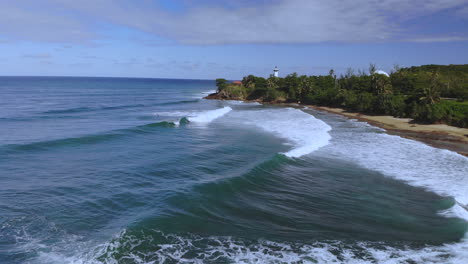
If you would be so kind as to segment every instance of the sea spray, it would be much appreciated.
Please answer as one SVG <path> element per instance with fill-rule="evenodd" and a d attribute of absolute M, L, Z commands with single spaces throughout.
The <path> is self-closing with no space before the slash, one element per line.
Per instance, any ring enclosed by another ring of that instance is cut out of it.
<path fill-rule="evenodd" d="M 227 106 L 220 109 L 213 110 L 207 111 L 200 113 L 197 115 L 188 118 L 190 122 L 204 123 L 208 123 L 226 114 L 232 110 L 232 108 Z"/>
<path fill-rule="evenodd" d="M 37 259 L 38 263 L 64 264 L 103 263 L 118 263 L 122 262 L 141 263 L 255 263 L 314 263 L 365 264 L 380 263 L 384 264 L 407 263 L 436 263 L 457 264 L 464 263 L 468 256 L 468 246 L 466 242 L 447 244 L 439 246 L 429 246 L 413 249 L 390 246 L 385 246 L 377 242 L 358 242 L 350 244 L 335 240 L 307 243 L 280 242 L 260 239 L 255 241 L 247 241 L 230 237 L 214 236 L 207 237 L 195 235 L 166 234 L 157 230 L 153 230 L 149 233 L 136 235 L 124 230 L 110 240 L 94 247 L 90 251 L 80 252 L 71 256 L 62 252 L 41 252 Z M 159 241 L 161 246 L 154 246 L 152 251 L 140 251 L 142 245 L 155 243 L 153 241 Z"/>
<path fill-rule="evenodd" d="M 290 108 L 273 109 L 268 109 L 244 111 L 230 115 L 231 122 L 238 122 L 250 126 L 258 127 L 266 131 L 286 140 L 288 144 L 293 148 L 283 154 L 289 157 L 293 157 L 297 158 L 310 153 L 328 144 L 331 137 L 328 132 L 332 129 L 329 125 L 313 116 L 298 109 Z"/>
<path fill-rule="evenodd" d="M 160 112 L 155 112 L 154 115 L 160 117 L 174 117 L 185 118 L 184 122 L 188 121 L 198 123 L 209 123 L 216 119 L 221 117 L 228 113 L 228 112 L 232 111 L 232 107 L 226 106 L 225 107 L 213 110 L 203 111 L 182 111 Z"/>
<path fill-rule="evenodd" d="M 207 90 L 209 91 L 205 91 L 198 94 L 197 92 L 197 94 L 193 96 L 193 98 L 197 98 L 200 99 L 214 93 L 216 93 L 216 90 Z"/>

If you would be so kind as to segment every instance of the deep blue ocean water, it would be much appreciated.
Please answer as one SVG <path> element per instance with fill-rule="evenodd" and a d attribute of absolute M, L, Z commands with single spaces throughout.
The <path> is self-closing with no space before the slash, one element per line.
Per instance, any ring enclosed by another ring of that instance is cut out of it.
<path fill-rule="evenodd" d="M 121 78 L 0 77 L 0 263 L 373 263 L 468 263 L 468 242 L 466 238 L 468 213 L 458 204 L 468 204 L 468 158 L 447 150 L 437 149 L 418 142 L 390 135 L 365 123 L 300 107 L 263 106 L 256 103 L 208 100 L 201 98 L 215 89 L 214 81 Z"/>

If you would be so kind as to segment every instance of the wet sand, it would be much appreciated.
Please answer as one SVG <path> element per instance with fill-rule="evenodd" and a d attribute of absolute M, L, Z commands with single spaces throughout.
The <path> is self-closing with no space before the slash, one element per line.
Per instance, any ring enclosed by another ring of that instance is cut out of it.
<path fill-rule="evenodd" d="M 425 143 L 438 148 L 442 148 L 454 151 L 465 156 L 468 156 L 468 129 L 450 126 L 443 124 L 417 124 L 412 122 L 412 119 L 408 118 L 398 118 L 391 116 L 381 116 L 367 115 L 355 112 L 349 112 L 343 109 L 339 108 L 322 107 L 311 105 L 303 105 L 313 109 L 341 115 L 349 118 L 367 122 L 372 125 L 385 129 L 388 133 L 424 142 Z"/>

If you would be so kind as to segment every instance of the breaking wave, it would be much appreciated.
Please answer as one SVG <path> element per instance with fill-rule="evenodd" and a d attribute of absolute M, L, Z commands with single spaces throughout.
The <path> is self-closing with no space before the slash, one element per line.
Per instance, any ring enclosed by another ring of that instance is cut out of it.
<path fill-rule="evenodd" d="M 188 121 L 198 123 L 209 123 L 216 119 L 221 117 L 228 113 L 228 112 L 232 111 L 232 108 L 228 106 L 222 108 L 213 110 L 203 111 L 181 111 L 161 112 L 157 112 L 153 114 L 157 116 L 169 117 L 173 117 L 186 118 Z"/>
<path fill-rule="evenodd" d="M 346 130 L 331 144 L 321 152 L 322 155 L 331 156 L 350 161 L 368 169 L 380 172 L 385 175 L 405 182 L 413 186 L 424 188 L 440 195 L 453 197 L 456 201 L 449 213 L 468 220 L 468 211 L 462 208 L 468 206 L 468 184 L 460 184 L 468 182 L 468 158 L 454 152 L 429 146 L 420 142 L 380 132 L 376 133 L 374 128 L 362 122 L 350 121 L 354 128 Z"/>
<path fill-rule="evenodd" d="M 188 119 L 193 122 L 204 123 L 208 123 L 226 114 L 232 110 L 232 108 L 227 106 L 220 109 L 212 110 L 200 113 L 199 114 L 192 117 L 189 117 Z"/>
<path fill-rule="evenodd" d="M 270 109 L 247 111 L 243 111 L 235 115 L 230 116 L 238 122 L 244 123 L 245 125 L 258 127 L 277 136 L 286 140 L 293 148 L 283 154 L 289 157 L 300 157 L 310 153 L 328 144 L 331 137 L 328 133 L 332 128 L 324 122 L 298 109 L 290 108 L 282 108 L 278 109 Z"/>
<path fill-rule="evenodd" d="M 198 98 L 200 99 L 205 97 L 211 94 L 216 93 L 216 90 L 211 90 L 202 92 L 201 93 L 194 96 L 192 97 L 194 98 Z"/>
<path fill-rule="evenodd" d="M 422 246 L 414 249 L 410 249 L 404 246 L 391 246 L 376 242 L 358 242 L 351 244 L 338 241 L 324 241 L 309 243 L 278 242 L 266 240 L 243 240 L 230 237 L 203 237 L 195 235 L 187 235 L 165 234 L 155 229 L 145 233 L 133 234 L 125 230 L 110 241 L 99 245 L 89 252 L 84 252 L 74 256 L 68 256 L 64 253 L 54 252 L 41 253 L 38 258 L 39 263 L 158 263 L 251 263 L 360 263 L 365 263 L 441 263 L 454 264 L 463 263 L 468 257 L 468 245 L 464 243 L 454 243 L 437 246 Z M 146 245 L 142 251 L 141 245 Z"/>

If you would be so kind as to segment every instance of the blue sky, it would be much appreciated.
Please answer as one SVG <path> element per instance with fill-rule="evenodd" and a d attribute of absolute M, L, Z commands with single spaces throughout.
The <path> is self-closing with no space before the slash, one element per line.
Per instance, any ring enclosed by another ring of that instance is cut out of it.
<path fill-rule="evenodd" d="M 239 0 L 235 1 L 215 0 L 136 0 L 32 0 L 12 1 L 0 0 L 0 75 L 95 76 L 213 79 L 219 77 L 238 79 L 248 74 L 268 76 L 277 64 L 281 75 L 293 72 L 301 74 L 325 74 L 332 68 L 339 72 L 344 72 L 346 68 L 366 69 L 369 63 L 376 63 L 382 70 L 390 70 L 395 63 L 404 66 L 428 64 L 468 64 L 468 0 L 380 0 L 356 0 L 352 1 L 334 0 L 323 1 L 307 0 Z"/>

